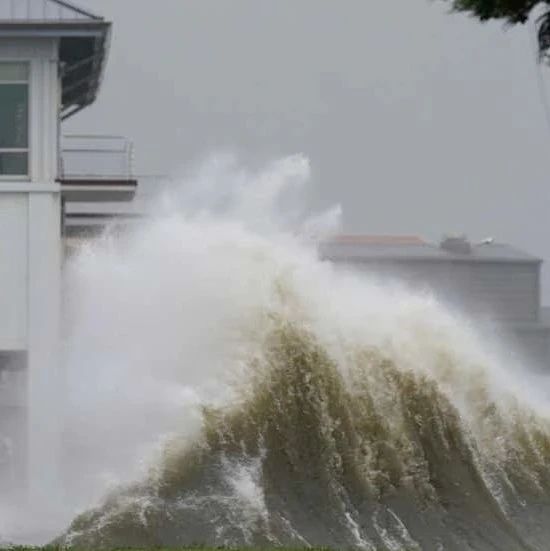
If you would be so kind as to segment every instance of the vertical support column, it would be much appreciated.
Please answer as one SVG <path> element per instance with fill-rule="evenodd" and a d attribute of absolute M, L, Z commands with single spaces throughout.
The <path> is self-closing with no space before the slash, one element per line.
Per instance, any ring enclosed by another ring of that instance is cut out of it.
<path fill-rule="evenodd" d="M 30 500 L 48 499 L 59 486 L 59 462 L 61 430 L 60 417 L 60 319 L 61 297 L 61 238 L 60 217 L 61 207 L 60 194 L 55 192 L 29 193 L 28 258 L 29 263 L 28 278 L 28 327 L 29 471 Z"/>
<path fill-rule="evenodd" d="M 27 483 L 28 468 L 27 409 L 28 404 L 26 358 L 28 322 L 27 318 L 28 304 L 28 198 L 26 194 L 6 191 L 7 184 L 3 183 L 0 187 L 0 231 L 3 237 L 0 241 L 0 414 L 0 502 L 4 505 L 23 496 Z"/>

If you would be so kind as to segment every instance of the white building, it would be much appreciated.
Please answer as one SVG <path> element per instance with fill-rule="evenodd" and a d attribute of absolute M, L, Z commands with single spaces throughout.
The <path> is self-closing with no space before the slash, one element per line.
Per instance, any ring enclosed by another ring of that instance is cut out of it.
<path fill-rule="evenodd" d="M 322 243 L 320 249 L 322 258 L 384 280 L 395 280 L 415 290 L 427 290 L 434 293 L 443 302 L 471 317 L 481 328 L 488 326 L 499 331 L 508 343 L 513 343 L 512 349 L 523 354 L 533 366 L 547 369 L 549 364 L 550 329 L 541 315 L 540 273 L 542 260 L 508 245 L 488 240 L 474 245 L 462 237 L 444 239 L 440 245 L 431 244 L 415 236 L 356 236 L 338 236 Z"/>
<path fill-rule="evenodd" d="M 0 471 L 0 493 L 9 485 L 28 480 L 31 490 L 42 486 L 47 472 L 53 473 L 56 449 L 55 402 L 47 399 L 48 391 L 57 385 L 60 366 L 59 356 L 63 212 L 66 201 L 125 200 L 131 198 L 136 185 L 129 174 L 93 176 L 93 171 L 79 176 L 63 169 L 65 164 L 74 165 L 74 159 L 85 147 L 73 145 L 64 164 L 61 150 L 61 122 L 95 101 L 99 89 L 106 61 L 111 24 L 63 0 L 0 0 L 0 231 L 0 452 L 0 465 L 10 457 L 11 468 Z M 28 479 L 27 473 L 34 473 L 40 480 Z"/>

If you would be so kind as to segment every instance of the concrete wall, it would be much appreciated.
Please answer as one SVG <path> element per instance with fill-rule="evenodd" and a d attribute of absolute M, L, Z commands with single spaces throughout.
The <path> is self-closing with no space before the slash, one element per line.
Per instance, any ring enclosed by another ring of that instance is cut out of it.
<path fill-rule="evenodd" d="M 416 290 L 430 289 L 436 293 L 440 299 L 450 305 L 464 310 L 472 315 L 512 322 L 536 322 L 539 318 L 539 263 L 505 262 L 461 262 L 406 259 L 400 260 L 372 259 L 363 261 L 346 262 L 347 266 L 382 279 L 392 279 L 397 280 Z"/>
<path fill-rule="evenodd" d="M 480 326 L 497 324 L 503 339 L 519 357 L 533 367 L 547 369 L 550 364 L 550 328 L 540 320 L 540 263 L 515 261 L 504 262 L 435 260 L 404 259 L 378 259 L 369 258 L 358 261 L 336 261 L 337 263 L 385 281 L 397 281 L 416 291 L 432 291 L 441 301 L 473 318 Z"/>
<path fill-rule="evenodd" d="M 486 305 L 495 318 L 511 322 L 536 322 L 539 318 L 539 304 L 540 300 L 539 281 L 539 264 L 529 263 L 478 262 L 468 265 L 468 278 L 464 288 L 467 294 L 469 306 L 474 312 L 477 304 Z"/>
<path fill-rule="evenodd" d="M 550 327 L 540 322 L 535 324 L 514 324 L 504 327 L 505 335 L 507 338 L 505 342 L 512 345 L 530 365 L 542 370 L 547 371 L 550 366 Z"/>

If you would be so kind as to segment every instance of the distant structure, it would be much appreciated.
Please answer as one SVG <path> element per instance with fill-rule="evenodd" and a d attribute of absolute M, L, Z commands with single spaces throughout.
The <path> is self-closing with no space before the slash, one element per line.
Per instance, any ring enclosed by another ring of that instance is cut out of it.
<path fill-rule="evenodd" d="M 320 246 L 320 254 L 323 258 L 386 280 L 396 280 L 415 290 L 430 290 L 445 303 L 460 310 L 479 322 L 496 323 L 505 335 L 513 341 L 520 352 L 536 366 L 545 367 L 549 365 L 550 327 L 544 323 L 541 314 L 540 272 L 542 263 L 540 259 L 509 246 L 487 239 L 478 244 L 473 244 L 464 236 L 445 237 L 438 246 L 414 236 L 382 236 L 340 235 L 325 241 Z"/>
<path fill-rule="evenodd" d="M 5 494 L 10 484 L 19 486 L 25 480 L 31 490 L 45 481 L 29 479 L 28 472 L 40 479 L 45 478 L 55 461 L 57 435 L 51 418 L 57 402 L 47 394 L 58 385 L 61 291 L 62 247 L 65 205 L 75 202 L 123 201 L 132 199 L 137 183 L 131 176 L 131 148 L 123 138 L 76 136 L 63 138 L 60 131 L 61 122 L 93 103 L 97 96 L 105 67 L 111 29 L 110 23 L 64 0 L 0 0 L 0 230 L 0 403 L 0 463 L 8 461 L 17 472 L 7 476 L 5 468 L 0 478 L 0 493 Z M 98 175 L 98 166 L 110 167 Z M 87 160 L 89 169 L 83 170 Z"/>

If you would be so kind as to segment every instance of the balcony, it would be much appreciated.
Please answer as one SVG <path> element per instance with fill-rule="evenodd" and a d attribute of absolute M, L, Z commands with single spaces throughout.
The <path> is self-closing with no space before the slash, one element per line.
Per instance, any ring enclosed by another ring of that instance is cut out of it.
<path fill-rule="evenodd" d="M 62 186 L 62 191 L 65 202 L 120 202 L 131 201 L 134 197 L 137 187 L 133 169 L 133 143 L 126 138 L 117 136 L 87 135 L 67 135 L 62 137 L 59 181 Z"/>

